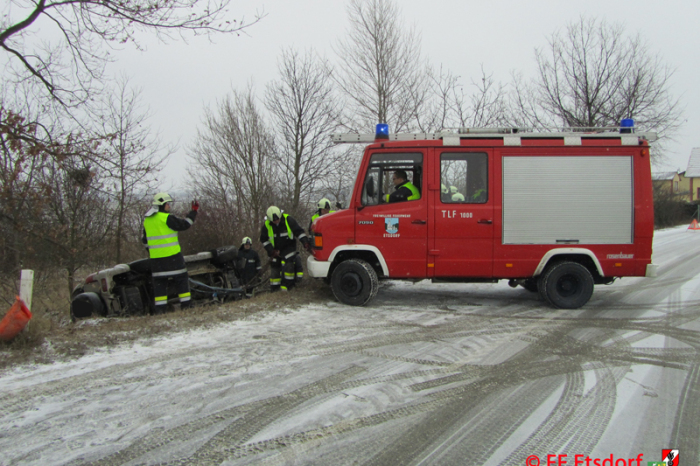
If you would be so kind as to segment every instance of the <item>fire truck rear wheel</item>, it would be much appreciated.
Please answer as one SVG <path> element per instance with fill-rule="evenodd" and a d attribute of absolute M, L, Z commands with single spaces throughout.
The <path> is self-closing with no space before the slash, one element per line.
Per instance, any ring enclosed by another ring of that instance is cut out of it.
<path fill-rule="evenodd" d="M 584 266 L 575 262 L 560 262 L 550 267 L 545 273 L 540 283 L 541 287 L 541 293 L 550 304 L 558 308 L 569 309 L 576 309 L 581 307 L 587 303 L 592 295 L 594 287 L 594 281 L 591 272 Z"/>
<path fill-rule="evenodd" d="M 376 295 L 378 288 L 378 278 L 376 272 L 369 263 L 360 259 L 350 259 L 341 263 L 334 269 L 331 279 L 331 288 L 336 298 L 342 303 L 355 306 L 362 306 L 366 304 Z"/>

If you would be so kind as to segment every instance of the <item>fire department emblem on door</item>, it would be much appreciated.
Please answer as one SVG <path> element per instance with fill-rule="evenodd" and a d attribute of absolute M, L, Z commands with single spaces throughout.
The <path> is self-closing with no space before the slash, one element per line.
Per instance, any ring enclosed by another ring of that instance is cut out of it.
<path fill-rule="evenodd" d="M 399 230 L 399 218 L 388 217 L 386 218 L 385 219 L 385 229 L 387 233 L 392 234 L 398 234 Z"/>

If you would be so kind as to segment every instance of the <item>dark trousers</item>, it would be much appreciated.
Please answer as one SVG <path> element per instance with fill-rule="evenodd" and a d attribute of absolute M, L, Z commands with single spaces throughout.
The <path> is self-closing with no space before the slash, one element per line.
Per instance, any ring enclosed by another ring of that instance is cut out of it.
<path fill-rule="evenodd" d="M 150 259 L 154 293 L 155 307 L 156 313 L 163 313 L 166 307 L 168 298 L 168 282 L 172 281 L 177 291 L 182 310 L 192 305 L 187 270 L 183 255 L 179 253 L 172 256 L 161 258 Z"/>
<path fill-rule="evenodd" d="M 301 282 L 304 276 L 304 275 L 301 256 L 298 253 L 295 257 L 295 262 L 294 260 L 295 266 L 295 279 L 296 283 L 297 283 Z"/>
<path fill-rule="evenodd" d="M 250 286 L 253 282 L 255 278 L 258 274 L 258 270 L 253 263 L 249 266 L 247 265 L 242 269 L 241 276 L 241 285 L 245 288 L 245 292 L 247 297 L 252 297 L 253 295 L 254 287 Z"/>
<path fill-rule="evenodd" d="M 291 257 L 287 259 L 276 258 L 271 261 L 270 284 L 272 293 L 280 290 L 287 291 L 293 287 L 295 283 L 295 262 L 294 257 Z"/>

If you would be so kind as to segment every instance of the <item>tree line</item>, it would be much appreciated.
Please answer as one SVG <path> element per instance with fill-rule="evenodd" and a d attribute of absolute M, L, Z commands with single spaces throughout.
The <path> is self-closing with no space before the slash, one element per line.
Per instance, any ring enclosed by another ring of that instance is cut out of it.
<path fill-rule="evenodd" d="M 194 142 L 187 149 L 192 192 L 203 205 L 196 227 L 181 238 L 185 254 L 239 242 L 243 236 L 257 236 L 267 207 L 274 203 L 306 225 L 321 196 L 346 205 L 358 167 L 360 148 L 332 145 L 331 132 L 366 132 L 377 123 L 388 123 L 393 132 L 432 132 L 463 127 L 507 126 L 530 127 L 616 127 L 622 118 L 633 117 L 641 127 L 671 138 L 681 123 L 682 108 L 668 87 L 673 70 L 650 50 L 639 35 L 628 36 L 622 27 L 592 18 L 579 18 L 551 35 L 546 46 L 535 50 L 537 73 L 531 77 L 514 74 L 506 85 L 482 68 L 481 75 L 469 79 L 432 64 L 421 53 L 420 34 L 405 22 L 394 0 L 350 0 L 347 7 L 350 30 L 334 44 L 335 60 L 323 58 L 312 50 L 285 49 L 278 58 L 278 76 L 259 91 L 250 85 L 222 96 L 213 107 L 206 108 Z M 153 193 L 160 188 L 159 171 L 175 148 L 162 142 L 148 127 L 149 113 L 139 105 L 140 90 L 131 88 L 127 77 L 109 78 L 104 71 L 114 45 L 137 42 L 138 32 L 174 36 L 181 34 L 234 34 L 264 19 L 264 12 L 250 20 L 229 18 L 229 0 L 173 0 L 163 3 L 144 0 L 34 0 L 28 4 L 15 0 L 0 27 L 0 41 L 6 65 L 0 89 L 0 230 L 1 273 L 16 274 L 20 268 L 64 271 L 70 289 L 81 266 L 106 266 L 145 257 L 140 241 L 141 220 Z M 58 28 L 57 42 L 47 43 L 38 36 L 39 25 Z M 663 156 L 658 147 L 653 155 L 658 162 Z"/>

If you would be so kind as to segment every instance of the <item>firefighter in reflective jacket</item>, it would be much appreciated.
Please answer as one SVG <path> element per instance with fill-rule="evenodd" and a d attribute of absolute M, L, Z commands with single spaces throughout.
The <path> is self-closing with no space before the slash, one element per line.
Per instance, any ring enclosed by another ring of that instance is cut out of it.
<path fill-rule="evenodd" d="M 395 186 L 395 190 L 393 193 L 385 195 L 385 201 L 390 203 L 411 200 L 417 200 L 421 198 L 419 190 L 408 180 L 406 171 L 402 170 L 396 170 L 393 175 L 392 179 Z"/>
<path fill-rule="evenodd" d="M 199 206 L 196 200 L 192 202 L 191 210 L 183 220 L 170 213 L 173 198 L 167 193 L 159 193 L 154 196 L 153 206 L 145 215 L 143 223 L 143 240 L 149 252 L 151 272 L 152 272 L 155 306 L 155 312 L 160 313 L 164 312 L 168 300 L 167 286 L 169 278 L 174 281 L 182 310 L 191 306 L 191 296 L 189 286 L 187 269 L 178 240 L 178 232 L 186 230 L 194 223 Z"/>
<path fill-rule="evenodd" d="M 287 214 L 282 214 L 279 208 L 275 206 L 268 207 L 266 220 L 261 230 L 260 239 L 270 259 L 271 273 L 270 278 L 271 292 L 280 290 L 286 291 L 293 287 L 295 282 L 295 259 L 298 254 L 296 247 L 296 238 L 300 240 L 306 249 L 310 249 L 310 241 L 303 228 L 300 227 L 296 220 Z"/>
<path fill-rule="evenodd" d="M 336 212 L 333 210 L 331 210 L 331 202 L 328 198 L 324 198 L 319 200 L 317 204 L 318 209 L 311 218 L 308 230 L 311 237 L 313 232 L 312 226 L 314 221 L 321 216 L 331 213 Z M 295 263 L 296 283 L 300 282 L 303 278 L 303 270 L 301 257 L 298 254 L 295 259 Z M 336 201 L 336 208 L 341 208 L 340 204 Z"/>
<path fill-rule="evenodd" d="M 311 218 L 308 229 L 309 235 L 313 236 L 313 231 L 312 226 L 314 221 L 321 216 L 326 214 L 336 212 L 331 209 L 331 202 L 328 198 L 323 198 L 317 202 L 317 210 Z M 303 274 L 302 259 L 298 254 L 295 259 L 295 265 L 296 283 L 301 282 L 303 278 Z M 336 207 L 340 209 L 340 204 L 336 202 Z"/>
<path fill-rule="evenodd" d="M 318 209 L 311 218 L 308 230 L 310 233 L 312 230 L 312 225 L 315 220 L 321 216 L 326 214 L 336 212 L 331 209 L 331 204 L 329 199 L 323 198 L 317 204 Z"/>

